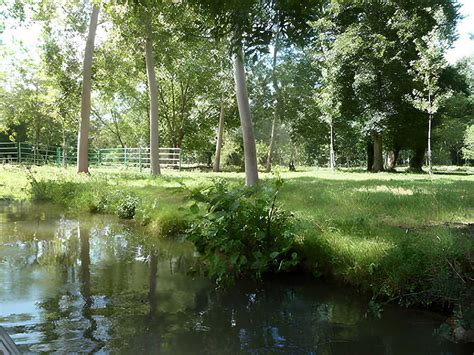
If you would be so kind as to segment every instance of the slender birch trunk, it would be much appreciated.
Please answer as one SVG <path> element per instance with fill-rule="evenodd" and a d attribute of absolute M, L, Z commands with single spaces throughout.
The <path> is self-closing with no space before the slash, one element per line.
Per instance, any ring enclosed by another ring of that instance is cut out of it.
<path fill-rule="evenodd" d="M 335 170 L 336 166 L 335 160 L 334 143 L 334 133 L 333 124 L 331 121 L 330 126 L 330 168 L 333 170 Z"/>
<path fill-rule="evenodd" d="M 431 175 L 433 174 L 432 167 L 432 155 L 431 144 L 432 124 L 432 109 L 431 90 L 428 84 L 428 94 L 429 112 L 428 133 L 428 141 L 427 154 L 428 162 L 429 174 Z"/>
<path fill-rule="evenodd" d="M 383 152 L 382 137 L 381 133 L 372 132 L 372 137 L 374 145 L 374 160 L 372 168 L 373 173 L 374 172 L 379 172 L 384 170 L 383 163 Z"/>
<path fill-rule="evenodd" d="M 234 69 L 237 101 L 241 123 L 243 136 L 245 163 L 246 185 L 249 186 L 258 182 L 258 174 L 256 150 L 256 145 L 253 131 L 251 115 L 246 82 L 246 75 L 244 65 L 244 54 L 242 48 L 240 48 L 234 59 Z"/>
<path fill-rule="evenodd" d="M 432 165 L 432 155 L 431 142 L 432 124 L 432 115 L 430 112 L 429 117 L 429 121 L 428 140 L 428 146 L 427 153 L 429 170 L 429 174 L 432 175 L 433 174 Z"/>
<path fill-rule="evenodd" d="M 399 154 L 399 148 L 394 148 L 394 149 L 388 152 L 388 159 L 387 170 L 391 171 L 395 171 Z"/>
<path fill-rule="evenodd" d="M 92 70 L 92 65 L 94 48 L 94 44 L 99 14 L 99 7 L 94 4 L 91 17 L 87 41 L 86 43 L 83 67 L 82 97 L 81 102 L 81 120 L 78 138 L 77 159 L 77 173 L 88 173 L 89 166 L 88 157 L 88 149 L 89 129 L 91 106 L 91 92 Z"/>
<path fill-rule="evenodd" d="M 217 139 L 215 157 L 213 169 L 214 172 L 219 172 L 220 170 L 221 151 L 222 147 L 223 140 L 224 126 L 224 98 L 222 98 L 221 101 L 221 106 L 219 119 L 219 123 Z"/>
<path fill-rule="evenodd" d="M 150 167 L 152 175 L 161 175 L 159 157 L 159 138 L 158 115 L 159 110 L 158 103 L 158 91 L 155 71 L 153 54 L 152 35 L 151 20 L 147 17 L 145 17 L 146 35 L 146 67 L 149 91 L 150 109 Z"/>
<path fill-rule="evenodd" d="M 276 69 L 277 55 L 279 47 L 279 30 L 277 27 L 275 38 L 275 42 L 273 58 L 272 69 L 272 79 L 273 85 L 275 92 L 275 98 L 274 103 L 273 118 L 271 132 L 269 148 L 266 165 L 266 172 L 270 172 L 271 170 L 273 153 L 275 144 L 275 134 L 277 122 L 278 114 L 277 110 L 278 104 L 278 83 L 276 77 Z"/>

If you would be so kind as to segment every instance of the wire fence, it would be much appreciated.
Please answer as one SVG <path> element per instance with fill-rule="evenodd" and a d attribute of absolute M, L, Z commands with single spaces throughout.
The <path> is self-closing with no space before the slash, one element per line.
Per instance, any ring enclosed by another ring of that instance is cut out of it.
<path fill-rule="evenodd" d="M 64 166 L 76 163 L 77 155 L 77 150 L 73 147 L 66 148 L 55 146 L 38 145 L 38 146 L 22 142 L 0 142 L 0 164 L 50 165 Z M 90 165 L 107 166 L 111 166 L 136 167 L 140 169 L 145 169 L 150 167 L 150 150 L 147 146 L 142 148 L 106 148 L 89 150 L 88 156 Z M 159 157 L 160 165 L 165 168 L 181 169 L 182 164 L 182 152 L 180 148 L 159 148 Z"/>

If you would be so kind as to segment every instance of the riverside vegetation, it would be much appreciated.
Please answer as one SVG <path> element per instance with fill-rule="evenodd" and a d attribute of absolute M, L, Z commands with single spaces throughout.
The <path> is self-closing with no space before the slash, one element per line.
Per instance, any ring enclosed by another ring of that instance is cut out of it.
<path fill-rule="evenodd" d="M 452 172 L 433 176 L 406 174 L 372 174 L 356 172 L 332 172 L 322 169 L 309 169 L 294 173 L 281 173 L 281 178 L 268 174 L 258 186 L 242 187 L 243 175 L 235 173 L 212 174 L 189 172 L 171 172 L 162 177 L 152 178 L 148 174 L 125 171 L 98 170 L 90 176 L 79 176 L 73 171 L 43 166 L 29 170 L 13 166 L 0 167 L 0 198 L 55 203 L 73 210 L 115 214 L 124 219 L 133 219 L 137 225 L 143 226 L 151 238 L 189 238 L 200 253 L 202 270 L 221 284 L 243 277 L 260 277 L 265 274 L 298 269 L 310 272 L 316 276 L 351 285 L 373 295 L 370 309 L 377 314 L 385 302 L 397 302 L 403 305 L 426 306 L 453 313 L 454 329 L 474 329 L 473 299 L 474 203 L 474 177 L 460 172 Z M 448 334 L 452 328 L 442 328 Z"/>

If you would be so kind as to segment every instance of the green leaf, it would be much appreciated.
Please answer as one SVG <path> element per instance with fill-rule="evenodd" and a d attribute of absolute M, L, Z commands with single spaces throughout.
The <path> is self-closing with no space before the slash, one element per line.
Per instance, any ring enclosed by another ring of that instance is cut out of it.
<path fill-rule="evenodd" d="M 199 207 L 196 203 L 190 206 L 190 211 L 194 214 L 198 214 L 200 211 Z"/>

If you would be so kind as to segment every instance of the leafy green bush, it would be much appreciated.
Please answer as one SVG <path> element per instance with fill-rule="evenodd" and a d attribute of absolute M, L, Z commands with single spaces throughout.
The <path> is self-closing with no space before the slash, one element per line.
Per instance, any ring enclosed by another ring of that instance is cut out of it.
<path fill-rule="evenodd" d="M 236 134 L 236 132 L 231 132 L 229 138 L 225 142 L 222 147 L 221 158 L 222 166 L 227 169 L 232 168 L 238 168 L 243 171 L 244 166 L 243 153 L 242 138 L 240 134 Z"/>
<path fill-rule="evenodd" d="M 178 210 L 173 211 L 167 210 L 162 210 L 154 215 L 153 221 L 149 224 L 148 229 L 149 232 L 154 235 L 158 235 L 162 237 L 171 238 L 177 238 L 186 234 L 186 232 L 189 227 L 189 221 L 186 215 Z"/>
<path fill-rule="evenodd" d="M 139 198 L 134 194 L 130 193 L 126 193 L 118 202 L 117 209 L 116 207 L 116 212 L 119 218 L 126 219 L 132 219 L 134 218 L 136 209 L 140 202 Z"/>
<path fill-rule="evenodd" d="M 28 173 L 27 177 L 30 188 L 29 190 L 31 197 L 33 201 L 45 201 L 49 200 L 48 191 L 48 186 L 49 181 L 37 180 L 32 173 Z"/>
<path fill-rule="evenodd" d="M 77 184 L 69 181 L 62 181 L 39 179 L 38 181 L 31 172 L 28 176 L 28 180 L 30 185 L 30 194 L 33 201 L 39 201 L 44 202 L 48 201 L 53 202 L 60 202 L 63 200 L 72 199 L 74 196 L 77 188 Z"/>
<path fill-rule="evenodd" d="M 188 232 L 188 239 L 193 241 L 208 273 L 218 283 L 226 283 L 242 276 L 249 276 L 257 278 L 267 272 L 287 271 L 299 265 L 299 256 L 295 249 L 294 218 L 292 214 L 282 210 L 276 200 L 282 181 L 278 179 L 274 185 L 260 185 L 230 189 L 226 181 L 221 180 L 214 183 L 211 187 L 191 192 L 191 197 L 196 203 L 191 206 L 191 211 L 196 214 L 200 214 L 199 203 L 204 203 L 206 207 L 206 214 L 197 217 Z"/>
<path fill-rule="evenodd" d="M 267 158 L 269 149 L 269 145 L 265 142 L 261 141 L 257 141 L 256 144 L 257 160 L 259 165 L 264 166 L 265 166 L 267 162 Z"/>
<path fill-rule="evenodd" d="M 28 173 L 28 181 L 30 186 L 29 191 L 32 200 L 39 202 L 50 202 L 70 207 L 79 210 L 84 210 L 90 212 L 108 212 L 105 202 L 109 198 L 107 189 L 93 181 L 73 181 L 66 178 L 52 179 L 37 179 L 33 173 Z"/>
<path fill-rule="evenodd" d="M 136 210 L 140 202 L 139 198 L 131 192 L 115 191 L 110 190 L 106 184 L 88 178 L 87 181 L 73 181 L 66 179 L 51 180 L 41 179 L 36 179 L 34 175 L 31 173 L 27 176 L 30 184 L 30 194 L 33 201 L 52 202 L 76 209 L 96 213 L 108 213 L 115 214 L 119 217 L 125 219 L 130 219 L 134 218 Z"/>
<path fill-rule="evenodd" d="M 464 146 L 462 150 L 463 154 L 465 158 L 470 160 L 474 160 L 474 125 L 471 125 L 466 129 L 464 139 Z"/>

